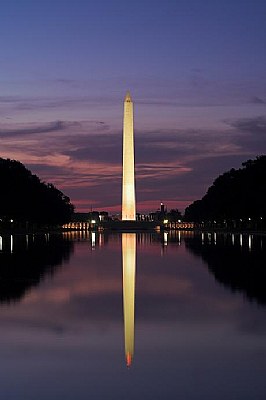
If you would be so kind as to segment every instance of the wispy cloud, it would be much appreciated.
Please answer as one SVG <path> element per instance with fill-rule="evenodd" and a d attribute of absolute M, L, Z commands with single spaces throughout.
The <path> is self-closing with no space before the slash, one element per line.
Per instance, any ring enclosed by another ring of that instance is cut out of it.
<path fill-rule="evenodd" d="M 251 103 L 256 104 L 261 104 L 259 105 L 263 104 L 266 104 L 266 101 L 259 97 L 255 96 L 251 98 Z"/>
<path fill-rule="evenodd" d="M 256 116 L 258 117 L 246 118 L 238 119 L 234 121 L 228 121 L 228 124 L 235 129 L 234 133 L 232 137 L 232 142 L 241 147 L 243 151 L 256 153 L 258 155 L 266 152 L 266 116 Z"/>
<path fill-rule="evenodd" d="M 17 121 L 23 116 L 23 120 L 33 121 L 33 118 L 36 118 L 37 113 L 41 120 L 49 120 L 55 116 L 55 118 L 61 120 L 65 119 L 67 115 L 80 115 L 88 115 L 88 110 L 90 115 L 94 115 L 96 120 L 97 119 L 101 120 L 104 114 L 101 110 L 106 107 L 110 109 L 115 109 L 114 104 L 120 104 L 118 99 L 114 99 L 113 94 L 103 96 L 99 96 L 84 94 L 68 94 L 63 92 L 57 96 L 21 96 L 17 95 L 11 96 L 0 96 L 0 116 L 5 118 L 10 117 Z"/>
<path fill-rule="evenodd" d="M 234 121 L 231 121 L 231 126 L 241 131 L 245 131 L 251 134 L 257 133 L 266 132 L 266 117 L 264 116 L 256 116 L 258 117 L 246 118 L 238 119 Z"/>
<path fill-rule="evenodd" d="M 8 137 L 20 135 L 30 135 L 44 133 L 56 132 L 61 131 L 64 129 L 68 128 L 70 124 L 64 121 L 55 121 L 53 122 L 47 123 L 39 125 L 40 124 L 21 124 L 17 127 L 18 128 L 14 127 L 10 129 L 7 126 L 6 130 L 3 126 L 0 125 L 0 136 L 3 137 Z M 77 124 L 79 123 L 74 123 Z"/>
<path fill-rule="evenodd" d="M 1 156 L 18 159 L 24 163 L 44 180 L 54 183 L 79 204 L 84 208 L 87 200 L 100 208 L 115 207 L 121 203 L 122 151 L 122 132 L 114 129 L 100 120 L 76 121 L 66 121 L 62 120 L 47 123 L 21 124 L 8 123 L 0 127 L 1 147 Z M 229 168 L 239 166 L 246 158 L 266 151 L 266 117 L 260 117 L 230 120 L 225 121 L 225 130 L 183 129 L 163 129 L 135 130 L 136 169 L 138 200 L 143 206 L 149 202 L 172 198 L 179 202 L 191 201 L 202 196 L 215 177 Z"/>

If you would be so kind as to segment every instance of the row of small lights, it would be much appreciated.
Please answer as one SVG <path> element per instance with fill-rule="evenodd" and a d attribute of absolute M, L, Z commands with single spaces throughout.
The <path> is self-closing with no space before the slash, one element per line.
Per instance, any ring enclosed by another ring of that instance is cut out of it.
<path fill-rule="evenodd" d="M 162 222 L 165 224 L 167 224 L 169 222 L 168 219 L 166 219 Z M 179 218 L 178 223 L 181 223 L 181 221 Z M 171 222 L 171 221 L 170 220 L 170 222 Z"/>
<path fill-rule="evenodd" d="M 248 219 L 248 221 L 251 221 L 252 220 L 249 216 Z M 244 220 L 240 218 L 239 221 L 241 222 Z M 214 221 L 212 222 L 216 224 L 217 222 L 218 221 Z M 260 217 L 260 220 L 263 220 L 263 217 Z M 226 223 L 226 220 L 222 221 L 225 223 Z M 204 221 L 201 222 L 204 223 Z"/>
<path fill-rule="evenodd" d="M 248 217 L 248 220 L 251 221 L 251 219 L 252 218 Z M 240 218 L 239 220 L 242 222 L 244 220 Z M 264 217 L 260 217 L 261 221 L 263 218 Z M 226 220 L 223 221 L 226 222 Z M 216 223 L 216 221 L 213 222 Z"/>
<path fill-rule="evenodd" d="M 165 223 L 163 224 L 167 224 L 169 222 L 166 218 L 163 222 Z M 96 223 L 96 220 L 91 220 L 91 223 L 94 224 Z M 10 219 L 11 224 L 13 222 L 15 221 L 12 219 Z M 181 221 L 179 218 L 178 223 L 181 223 Z M 249 216 L 248 220 L 251 221 L 251 219 Z M 261 221 L 263 218 L 264 217 L 260 217 Z M 244 219 L 240 219 L 241 223 L 243 220 Z M 216 223 L 216 221 L 212 221 L 215 223 Z M 1 222 L 3 220 L 1 219 L 0 219 Z M 226 220 L 223 221 L 226 222 Z M 204 221 L 201 222 L 204 223 Z"/>

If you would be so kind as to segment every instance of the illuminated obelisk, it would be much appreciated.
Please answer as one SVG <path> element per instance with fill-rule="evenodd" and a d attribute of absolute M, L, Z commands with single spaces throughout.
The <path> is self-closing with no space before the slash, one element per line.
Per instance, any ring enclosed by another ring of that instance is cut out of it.
<path fill-rule="evenodd" d="M 133 116 L 133 103 L 129 92 L 127 92 L 124 102 L 124 108 L 123 131 L 123 171 L 122 194 L 122 220 L 129 220 L 136 221 L 135 191 L 135 187 L 134 154 L 134 139 Z"/>
<path fill-rule="evenodd" d="M 134 351 L 134 323 L 135 289 L 135 280 L 136 258 L 136 233 L 122 233 L 122 250 L 123 272 L 123 298 L 124 320 L 124 328 L 125 350 L 125 354 L 127 367 L 131 367 Z"/>

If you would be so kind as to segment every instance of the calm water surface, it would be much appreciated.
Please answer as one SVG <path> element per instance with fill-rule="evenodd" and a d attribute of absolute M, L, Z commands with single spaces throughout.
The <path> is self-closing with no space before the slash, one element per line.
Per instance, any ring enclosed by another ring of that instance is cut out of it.
<path fill-rule="evenodd" d="M 161 234 L 82 234 L 10 236 L 0 237 L 0 350 L 1 399 L 65 399 L 189 399 L 202 399 L 265 400 L 266 393 L 266 236 L 208 234 L 170 233 Z"/>

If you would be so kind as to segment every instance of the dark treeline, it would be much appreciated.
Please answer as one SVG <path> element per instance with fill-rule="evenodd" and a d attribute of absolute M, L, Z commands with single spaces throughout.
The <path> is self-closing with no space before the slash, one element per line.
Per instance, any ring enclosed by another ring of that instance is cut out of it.
<path fill-rule="evenodd" d="M 202 199 L 196 201 L 186 208 L 185 213 L 185 220 L 192 221 L 198 222 L 205 221 L 220 223 L 224 222 L 228 220 L 236 227 L 243 221 L 247 225 L 253 221 L 253 226 L 259 227 L 264 224 L 266 213 L 266 156 L 262 155 L 253 160 L 248 160 L 242 164 L 243 168 L 237 169 L 232 169 L 219 176 L 210 187 Z"/>
<path fill-rule="evenodd" d="M 74 206 L 70 203 L 70 199 L 66 196 L 52 184 L 42 182 L 37 176 L 33 174 L 20 162 L 13 160 L 0 158 L 0 213 L 1 225 L 4 229 L 5 226 L 9 227 L 11 221 L 14 226 L 19 226 L 23 227 L 34 224 L 41 225 L 53 225 L 62 224 L 69 221 L 74 210 Z"/>

